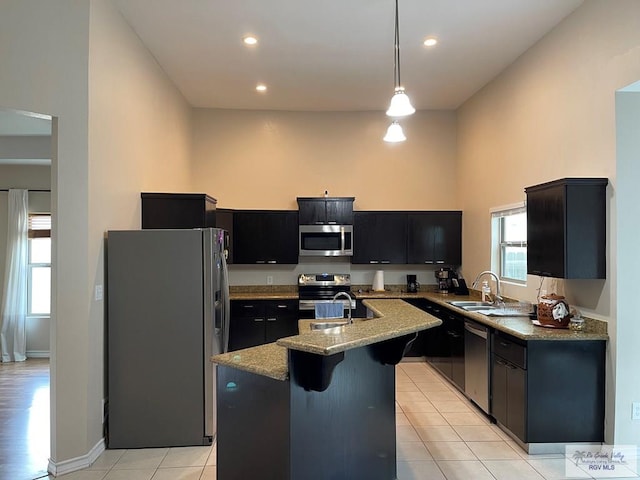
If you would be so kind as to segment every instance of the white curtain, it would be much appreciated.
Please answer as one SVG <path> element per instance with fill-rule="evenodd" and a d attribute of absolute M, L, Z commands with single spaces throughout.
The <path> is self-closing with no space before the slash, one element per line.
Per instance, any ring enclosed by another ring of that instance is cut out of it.
<path fill-rule="evenodd" d="M 25 327 L 27 311 L 28 242 L 28 190 L 10 189 L 8 197 L 8 222 L 7 247 L 3 301 L 0 319 L 0 349 L 2 362 L 22 361 L 26 360 L 26 344 Z"/>

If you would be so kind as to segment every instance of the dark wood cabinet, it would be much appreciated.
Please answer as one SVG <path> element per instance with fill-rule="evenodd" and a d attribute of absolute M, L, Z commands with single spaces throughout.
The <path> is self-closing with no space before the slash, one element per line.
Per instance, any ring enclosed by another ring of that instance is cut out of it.
<path fill-rule="evenodd" d="M 407 263 L 412 264 L 443 265 L 452 265 L 457 266 L 461 264 L 462 250 L 461 246 L 462 226 L 462 213 L 458 211 L 427 211 L 423 212 L 409 212 L 407 220 Z"/>
<path fill-rule="evenodd" d="M 350 263 L 357 264 L 407 264 L 407 212 L 387 211 L 362 211 L 354 213 L 354 254 Z"/>
<path fill-rule="evenodd" d="M 526 346 L 495 333 L 493 340 L 493 373 L 491 377 L 491 384 L 492 400 L 491 413 L 496 421 L 508 429 L 524 442 L 525 434 L 525 423 L 527 406 L 525 361 L 526 357 Z"/>
<path fill-rule="evenodd" d="M 263 300 L 246 301 L 242 300 L 233 300 L 231 304 L 229 342 L 229 351 L 241 349 L 273 342 L 280 338 L 298 334 L 298 300 L 283 300 L 279 301 Z"/>
<path fill-rule="evenodd" d="M 605 354 L 606 341 L 534 340 L 526 342 L 501 332 L 494 332 L 492 339 L 493 367 L 491 385 L 491 415 L 524 443 L 602 442 L 604 438 Z"/>
<path fill-rule="evenodd" d="M 609 181 L 605 178 L 567 178 L 526 188 L 527 200 L 527 266 L 528 274 L 571 279 L 606 279 L 606 188 Z"/>
<path fill-rule="evenodd" d="M 299 225 L 305 225 L 326 224 L 349 225 L 353 225 L 353 209 L 354 197 L 328 197 L 324 198 L 308 197 L 298 197 L 297 199 L 299 210 Z"/>
<path fill-rule="evenodd" d="M 141 193 L 142 210 L 142 229 L 186 229 L 212 227 L 216 227 L 216 199 L 205 194 L 195 193 Z"/>
<path fill-rule="evenodd" d="M 428 362 L 463 391 L 465 386 L 465 351 L 464 318 L 448 309 L 426 299 L 418 298 L 404 300 L 412 305 L 442 320 L 442 325 L 420 332 L 406 356 L 425 356 Z"/>
<path fill-rule="evenodd" d="M 298 264 L 298 211 L 238 210 L 234 210 L 233 215 L 233 264 Z"/>
<path fill-rule="evenodd" d="M 228 252 L 227 261 L 228 264 L 234 264 L 233 253 L 233 240 L 234 236 L 233 231 L 233 210 L 229 209 L 216 209 L 216 227 L 227 231 L 228 237 L 228 243 L 227 248 Z"/>

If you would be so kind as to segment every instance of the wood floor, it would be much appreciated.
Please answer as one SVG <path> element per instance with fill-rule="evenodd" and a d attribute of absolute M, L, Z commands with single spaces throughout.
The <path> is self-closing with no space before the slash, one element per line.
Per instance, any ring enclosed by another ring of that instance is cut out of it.
<path fill-rule="evenodd" d="M 0 363 L 0 480 L 31 480 L 42 477 L 47 478 L 47 465 L 50 449 L 50 444 L 49 359 L 29 359 L 25 362 Z"/>

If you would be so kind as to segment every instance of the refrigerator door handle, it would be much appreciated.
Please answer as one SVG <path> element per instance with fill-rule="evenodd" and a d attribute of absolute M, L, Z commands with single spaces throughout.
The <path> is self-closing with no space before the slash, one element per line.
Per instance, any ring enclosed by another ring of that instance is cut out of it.
<path fill-rule="evenodd" d="M 222 313 L 222 352 L 225 353 L 228 351 L 229 341 L 230 317 L 230 303 L 229 282 L 228 269 L 226 259 L 226 251 L 224 248 L 224 242 L 222 242 L 220 255 L 221 257 L 222 273 L 221 277 Z"/>

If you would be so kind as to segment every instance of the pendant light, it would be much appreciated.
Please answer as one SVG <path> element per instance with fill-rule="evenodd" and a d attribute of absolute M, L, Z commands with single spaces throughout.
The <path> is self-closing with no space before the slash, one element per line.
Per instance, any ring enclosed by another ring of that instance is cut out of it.
<path fill-rule="evenodd" d="M 385 142 L 394 143 L 405 141 L 406 137 L 403 132 L 401 125 L 400 125 L 396 119 L 388 128 L 386 133 L 383 139 Z"/>
<path fill-rule="evenodd" d="M 389 117 L 403 117 L 414 113 L 415 109 L 411 104 L 410 100 L 401 84 L 400 65 L 399 27 L 398 0 L 395 0 L 395 40 L 394 73 L 394 83 L 395 85 L 394 94 L 391 100 L 389 108 L 386 113 Z"/>

